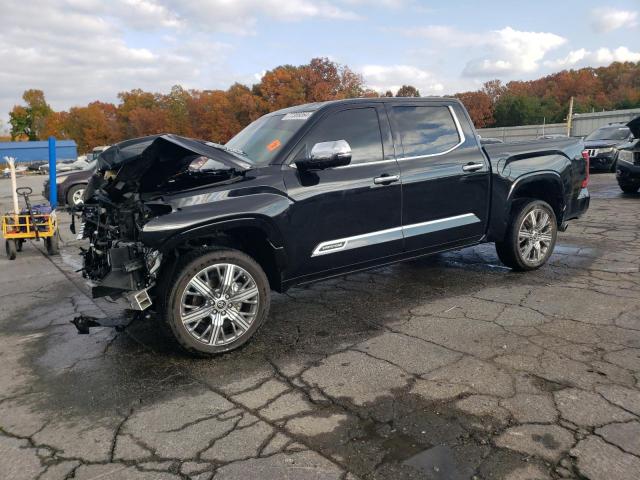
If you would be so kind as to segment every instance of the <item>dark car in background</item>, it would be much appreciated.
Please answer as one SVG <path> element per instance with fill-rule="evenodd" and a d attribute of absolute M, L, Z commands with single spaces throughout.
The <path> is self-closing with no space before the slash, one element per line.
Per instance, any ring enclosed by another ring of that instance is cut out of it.
<path fill-rule="evenodd" d="M 628 123 L 627 126 L 631 132 L 634 138 L 625 145 L 621 146 L 616 169 L 616 177 L 619 185 L 623 192 L 628 193 L 636 193 L 640 188 L 640 117 L 637 118 Z"/>
<path fill-rule="evenodd" d="M 57 196 L 58 206 L 76 206 L 82 203 L 84 192 L 89 181 L 94 172 L 97 161 L 95 160 L 88 163 L 85 169 L 81 170 L 63 172 L 56 174 Z M 48 201 L 50 195 L 49 178 L 44 181 L 43 191 L 43 195 Z"/>
<path fill-rule="evenodd" d="M 590 159 L 590 166 L 592 170 L 608 171 L 615 172 L 620 147 L 628 143 L 633 137 L 628 126 L 621 123 L 614 123 L 600 127 L 589 134 L 584 140 Z"/>

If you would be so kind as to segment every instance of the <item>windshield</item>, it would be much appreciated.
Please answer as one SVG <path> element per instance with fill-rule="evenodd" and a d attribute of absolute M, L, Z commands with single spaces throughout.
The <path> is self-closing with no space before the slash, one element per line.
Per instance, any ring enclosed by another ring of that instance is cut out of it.
<path fill-rule="evenodd" d="M 293 136 L 314 112 L 299 112 L 286 114 L 263 116 L 249 125 L 230 140 L 224 147 L 241 152 L 246 155 L 246 159 L 255 165 L 268 165 L 281 149 Z"/>
<path fill-rule="evenodd" d="M 628 127 L 624 126 L 621 127 L 618 126 L 614 127 L 604 127 L 596 130 L 587 136 L 585 140 L 589 141 L 594 140 L 623 140 L 627 139 L 630 135 L 630 131 Z"/>

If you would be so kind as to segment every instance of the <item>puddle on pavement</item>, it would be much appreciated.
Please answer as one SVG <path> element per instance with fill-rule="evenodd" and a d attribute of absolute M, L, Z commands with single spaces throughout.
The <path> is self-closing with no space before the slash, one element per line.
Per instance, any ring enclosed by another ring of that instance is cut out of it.
<path fill-rule="evenodd" d="M 423 472 L 431 478 L 435 480 L 465 480 L 471 477 L 473 473 L 469 468 L 463 470 L 454 457 L 453 450 L 446 446 L 438 445 L 421 452 L 404 461 L 402 464 Z"/>
<path fill-rule="evenodd" d="M 307 438 L 308 444 L 328 455 L 340 459 L 349 470 L 360 477 L 378 480 L 467 480 L 477 476 L 481 478 L 504 478 L 515 469 L 534 463 L 544 469 L 548 468 L 541 462 L 512 451 L 496 448 L 492 441 L 510 425 L 502 423 L 490 416 L 475 416 L 458 409 L 454 404 L 465 395 L 443 402 L 433 402 L 402 389 L 381 397 L 361 407 L 351 405 L 347 408 L 348 417 L 332 431 Z M 541 437 L 538 441 L 548 444 L 552 440 Z M 338 401 L 344 406 L 345 398 Z"/>

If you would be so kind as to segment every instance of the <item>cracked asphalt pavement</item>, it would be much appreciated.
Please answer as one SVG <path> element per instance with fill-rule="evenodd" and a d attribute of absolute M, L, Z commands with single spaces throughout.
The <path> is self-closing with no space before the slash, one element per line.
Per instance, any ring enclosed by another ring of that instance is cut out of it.
<path fill-rule="evenodd" d="M 69 320 L 80 313 L 110 318 L 122 315 L 122 304 L 92 300 L 78 273 L 77 246 L 65 229 L 62 256 L 48 259 L 41 243 L 27 244 L 14 263 L 0 258 L 0 478 L 13 479 L 409 479 L 489 479 L 534 480 L 565 478 L 620 480 L 640 478 L 640 196 L 622 195 L 611 174 L 592 176 L 592 205 L 586 216 L 560 235 L 552 261 L 539 271 L 519 275 L 501 266 L 490 244 L 348 276 L 275 295 L 269 321 L 246 348 L 214 359 L 193 359 L 179 352 L 154 318 L 136 321 L 123 332 L 105 328 L 92 329 L 91 335 L 78 335 Z M 0 209 L 8 208 L 8 181 L 0 182 Z M 19 180 L 38 187 L 43 178 Z"/>

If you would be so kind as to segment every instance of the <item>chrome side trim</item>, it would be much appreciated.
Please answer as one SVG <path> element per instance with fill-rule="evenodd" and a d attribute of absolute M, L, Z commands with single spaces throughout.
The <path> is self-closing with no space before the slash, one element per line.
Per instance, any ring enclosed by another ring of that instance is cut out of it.
<path fill-rule="evenodd" d="M 322 242 L 316 246 L 311 256 L 313 257 L 367 246 L 397 240 L 403 239 L 402 227 L 396 227 L 390 229 L 349 237 Z"/>
<path fill-rule="evenodd" d="M 391 241 L 400 240 L 404 238 L 431 233 L 438 231 L 455 228 L 480 222 L 480 220 L 473 212 L 461 215 L 450 217 L 399 227 L 338 239 L 326 241 L 319 244 L 315 247 L 311 256 L 314 257 L 328 254 L 372 245 Z"/>
<path fill-rule="evenodd" d="M 409 237 L 431 233 L 442 230 L 460 227 L 480 222 L 480 220 L 474 213 L 468 213 L 460 215 L 416 224 L 414 224 L 403 227 L 403 232 L 405 237 Z"/>

